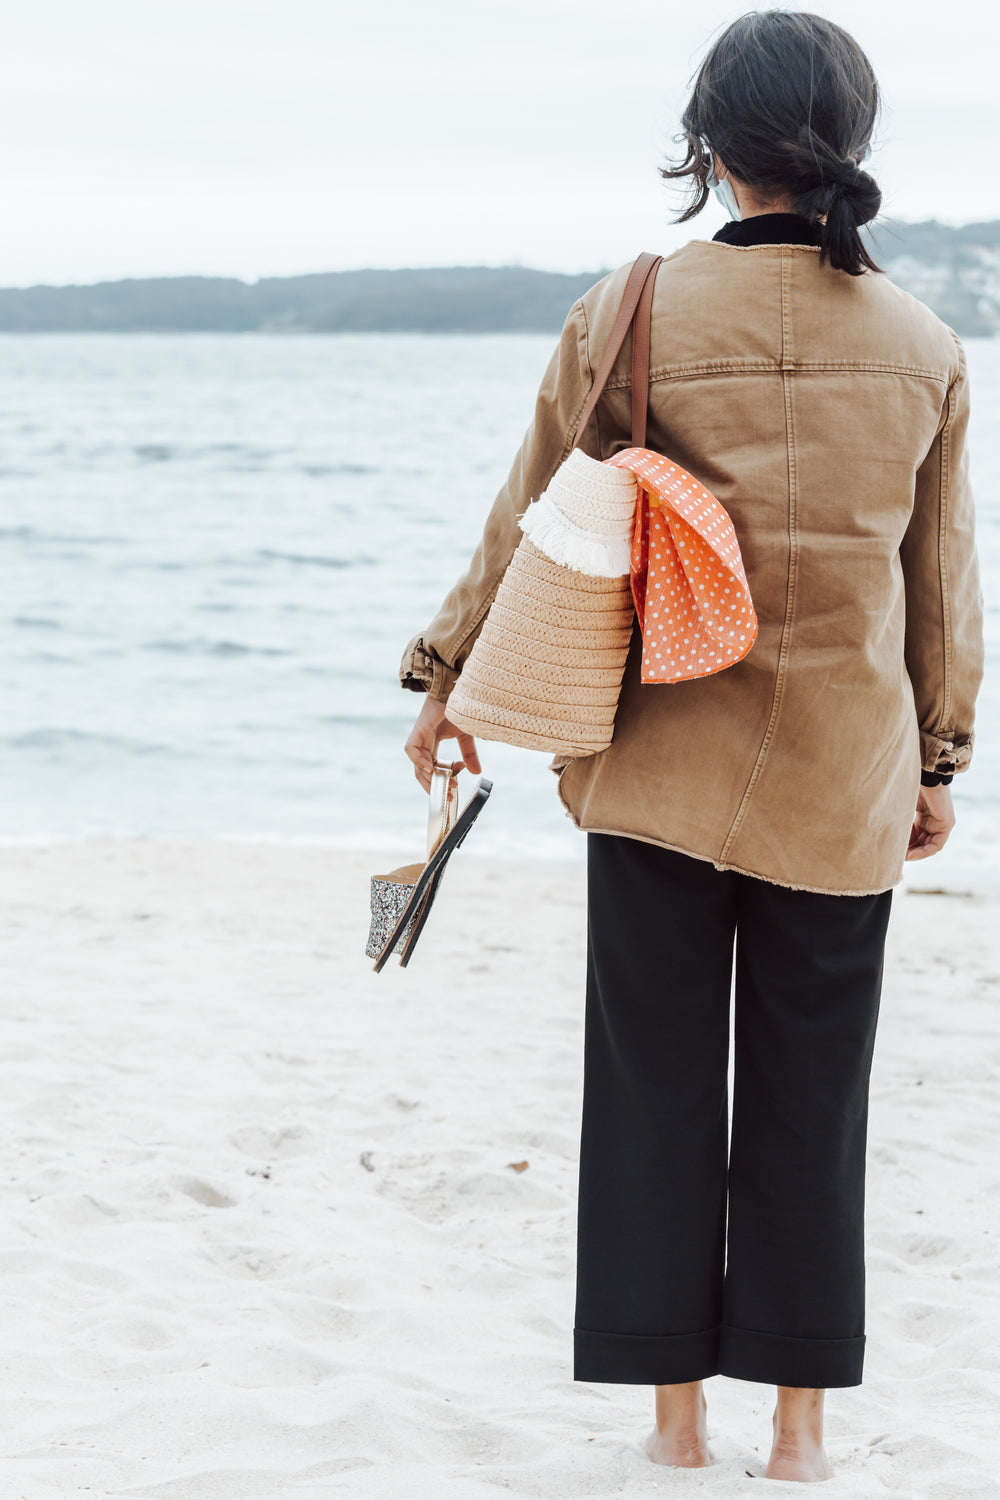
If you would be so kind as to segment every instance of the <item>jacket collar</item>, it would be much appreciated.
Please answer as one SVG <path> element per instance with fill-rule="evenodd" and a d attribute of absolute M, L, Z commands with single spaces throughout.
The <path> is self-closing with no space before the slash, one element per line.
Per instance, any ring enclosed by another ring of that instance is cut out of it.
<path fill-rule="evenodd" d="M 754 216 L 748 219 L 728 221 L 713 237 L 714 241 L 740 246 L 750 246 L 766 244 L 777 244 L 820 245 L 822 228 L 818 221 L 810 221 L 800 215 L 785 213 L 771 213 Z"/>

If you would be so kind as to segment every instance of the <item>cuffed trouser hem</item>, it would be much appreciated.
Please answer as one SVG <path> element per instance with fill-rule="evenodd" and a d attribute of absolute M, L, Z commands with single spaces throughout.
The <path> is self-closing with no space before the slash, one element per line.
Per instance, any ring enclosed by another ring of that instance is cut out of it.
<path fill-rule="evenodd" d="M 578 1328 L 574 1329 L 574 1380 L 606 1383 L 675 1384 L 701 1380 L 718 1373 L 720 1329 L 716 1327 L 705 1331 L 671 1336 L 642 1336 L 593 1331 Z"/>
<path fill-rule="evenodd" d="M 733 1378 L 766 1384 L 819 1389 L 856 1386 L 861 1384 L 866 1337 L 834 1339 L 797 1338 L 723 1326 L 719 1346 L 718 1373 Z"/>
<path fill-rule="evenodd" d="M 706 1379 L 716 1374 L 763 1384 L 822 1389 L 861 1386 L 866 1337 L 838 1339 L 795 1338 L 725 1326 L 689 1334 L 669 1336 L 642 1336 L 574 1329 L 574 1380 L 604 1383 L 677 1384 Z"/>

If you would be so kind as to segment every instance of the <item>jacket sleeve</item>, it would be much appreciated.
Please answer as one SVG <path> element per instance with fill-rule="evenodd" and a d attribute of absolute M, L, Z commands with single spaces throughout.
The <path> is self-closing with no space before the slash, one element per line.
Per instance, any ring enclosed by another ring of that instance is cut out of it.
<path fill-rule="evenodd" d="M 920 734 L 922 770 L 933 773 L 965 771 L 971 759 L 974 736 L 974 705 L 983 674 L 983 604 L 974 531 L 974 510 L 966 442 L 970 406 L 965 352 L 958 340 L 958 371 L 947 392 L 941 424 L 932 447 L 917 471 L 913 512 L 900 550 L 906 590 L 905 662 L 913 689 Z"/>
<path fill-rule="evenodd" d="M 402 686 L 446 700 L 479 633 L 500 582 L 522 535 L 517 523 L 530 503 L 543 493 L 560 464 L 568 456 L 593 379 L 589 360 L 587 320 L 581 299 L 571 308 L 539 389 L 534 415 L 508 476 L 487 517 L 483 535 L 466 572 L 451 589 L 430 625 L 408 644 L 399 669 Z"/>

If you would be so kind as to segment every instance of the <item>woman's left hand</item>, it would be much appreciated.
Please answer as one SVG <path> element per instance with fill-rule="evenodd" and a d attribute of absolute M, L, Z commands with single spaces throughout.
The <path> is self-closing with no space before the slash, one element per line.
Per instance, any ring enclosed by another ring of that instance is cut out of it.
<path fill-rule="evenodd" d="M 406 754 L 414 765 L 416 777 L 425 791 L 430 792 L 432 771 L 439 743 L 443 739 L 456 739 L 463 759 L 452 763 L 452 770 L 456 774 L 464 767 L 475 773 L 482 773 L 475 740 L 472 736 L 460 730 L 447 719 L 446 704 L 427 695 L 404 748 Z"/>
<path fill-rule="evenodd" d="M 906 856 L 907 861 L 930 857 L 940 851 L 955 825 L 956 819 L 950 786 L 941 785 L 934 787 L 920 787 L 917 807 Z"/>

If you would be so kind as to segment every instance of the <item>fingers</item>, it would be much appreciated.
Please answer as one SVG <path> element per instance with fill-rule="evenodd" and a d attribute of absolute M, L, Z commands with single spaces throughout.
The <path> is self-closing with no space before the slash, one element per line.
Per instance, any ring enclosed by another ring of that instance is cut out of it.
<path fill-rule="evenodd" d="M 440 741 L 447 739 L 456 739 L 463 758 L 451 763 L 452 774 L 456 776 L 464 767 L 475 773 L 481 773 L 481 766 L 475 741 L 472 736 L 460 730 L 447 719 L 444 704 L 427 698 L 404 746 L 404 752 L 413 764 L 415 777 L 426 792 L 430 792 L 432 775 Z"/>
<path fill-rule="evenodd" d="M 433 745 L 429 745 L 424 737 L 420 736 L 414 732 L 405 743 L 404 752 L 417 768 L 430 774 L 433 768 L 434 758 L 434 750 Z"/>
<path fill-rule="evenodd" d="M 482 769 L 475 740 L 471 735 L 458 731 L 457 736 L 458 745 L 464 759 L 464 764 L 472 773 L 481 774 Z"/>
<path fill-rule="evenodd" d="M 415 777 L 426 792 L 430 792 L 434 758 L 433 748 L 429 748 L 425 738 L 416 727 L 404 745 L 404 752 L 413 764 Z"/>
<path fill-rule="evenodd" d="M 414 765 L 414 775 L 425 791 L 429 792 L 437 744 L 445 716 L 444 704 L 426 695 L 419 713 L 404 747 L 404 752 Z"/>
<path fill-rule="evenodd" d="M 940 852 L 946 843 L 951 830 L 951 826 L 933 830 L 915 823 L 911 832 L 909 845 L 905 857 L 906 861 L 928 858 Z"/>
<path fill-rule="evenodd" d="M 415 766 L 414 773 L 416 779 L 424 791 L 429 794 L 431 789 L 431 774 L 423 769 L 419 766 Z"/>

